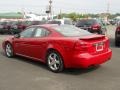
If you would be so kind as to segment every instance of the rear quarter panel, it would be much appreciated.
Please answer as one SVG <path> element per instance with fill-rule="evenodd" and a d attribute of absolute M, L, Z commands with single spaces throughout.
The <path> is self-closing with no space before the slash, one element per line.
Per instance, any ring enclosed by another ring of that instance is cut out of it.
<path fill-rule="evenodd" d="M 71 65 L 71 61 L 73 57 L 72 56 L 73 50 L 74 52 L 74 47 L 76 40 L 72 40 L 62 39 L 58 39 L 56 40 L 50 40 L 49 42 L 49 46 L 48 44 L 47 50 L 52 49 L 56 50 L 62 57 L 65 67 L 69 67 Z M 47 51 L 46 52 L 47 54 Z"/>

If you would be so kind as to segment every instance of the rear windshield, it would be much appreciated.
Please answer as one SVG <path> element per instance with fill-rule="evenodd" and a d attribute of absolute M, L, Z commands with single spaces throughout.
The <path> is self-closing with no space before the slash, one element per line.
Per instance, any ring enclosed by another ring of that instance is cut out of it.
<path fill-rule="evenodd" d="M 78 27 L 86 25 L 89 26 L 94 24 L 98 22 L 95 20 L 81 20 L 77 22 L 76 26 L 80 26 Z"/>
<path fill-rule="evenodd" d="M 74 37 L 85 36 L 93 34 L 87 31 L 76 27 L 71 25 L 61 25 L 59 26 L 54 26 L 54 29 L 63 35 L 63 36 Z"/>

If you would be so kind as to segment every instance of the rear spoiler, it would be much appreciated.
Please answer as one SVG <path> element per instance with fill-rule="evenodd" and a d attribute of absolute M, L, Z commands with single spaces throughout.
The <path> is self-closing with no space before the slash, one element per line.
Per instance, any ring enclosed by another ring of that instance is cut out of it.
<path fill-rule="evenodd" d="M 101 39 L 105 38 L 105 35 L 91 35 L 89 36 L 81 37 L 80 40 L 90 40 Z"/>

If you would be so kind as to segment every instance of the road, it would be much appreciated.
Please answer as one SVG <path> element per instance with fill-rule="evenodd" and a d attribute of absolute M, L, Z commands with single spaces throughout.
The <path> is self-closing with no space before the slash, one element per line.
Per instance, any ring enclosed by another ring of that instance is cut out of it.
<path fill-rule="evenodd" d="M 115 47 L 114 44 L 114 35 L 115 27 L 111 26 L 108 27 L 108 32 L 107 34 L 110 39 L 110 45 L 113 52 L 113 56 L 111 60 L 108 62 L 104 64 L 99 67 L 86 70 L 80 69 L 68 69 L 62 72 L 57 74 L 52 72 L 47 69 L 47 66 L 39 62 L 36 62 L 25 58 L 19 57 L 11 58 L 7 58 L 4 54 L 1 48 L 0 51 L 0 90 L 120 90 L 120 53 L 120 48 Z M 5 39 L 5 36 L 3 35 L 1 36 L 0 37 L 0 44 L 2 41 L 4 37 Z"/>

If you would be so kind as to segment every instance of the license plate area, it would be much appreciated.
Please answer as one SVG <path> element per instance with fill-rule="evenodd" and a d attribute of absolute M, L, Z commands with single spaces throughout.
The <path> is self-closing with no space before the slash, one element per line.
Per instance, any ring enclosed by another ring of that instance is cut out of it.
<path fill-rule="evenodd" d="M 97 52 L 103 51 L 104 47 L 104 43 L 102 42 L 94 44 Z"/>

